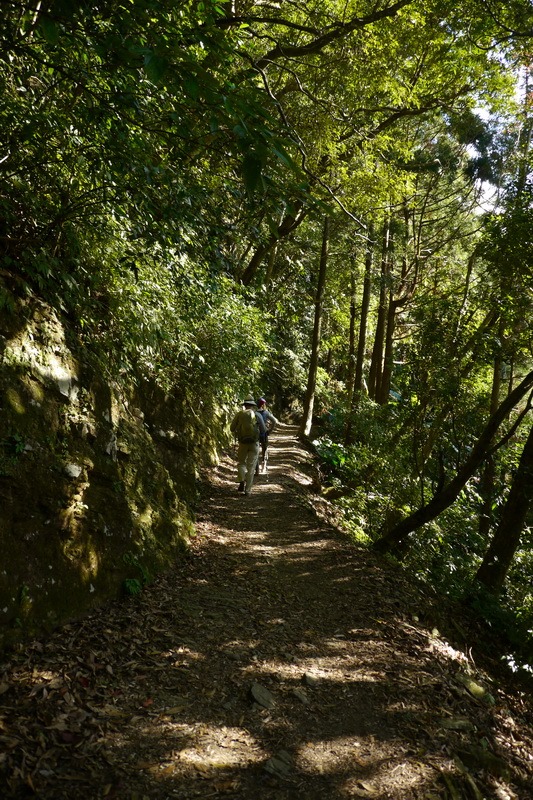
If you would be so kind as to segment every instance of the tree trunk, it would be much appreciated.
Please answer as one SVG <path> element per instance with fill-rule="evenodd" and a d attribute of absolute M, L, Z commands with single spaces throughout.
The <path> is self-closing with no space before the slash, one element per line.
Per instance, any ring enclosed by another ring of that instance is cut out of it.
<path fill-rule="evenodd" d="M 363 393 L 363 385 L 364 363 L 366 348 L 366 338 L 370 301 L 372 277 L 374 234 L 373 225 L 369 225 L 368 240 L 365 261 L 365 270 L 360 318 L 359 325 L 359 333 L 356 360 L 355 368 L 354 389 L 354 405 L 357 405 L 359 396 Z"/>
<path fill-rule="evenodd" d="M 515 389 L 509 394 L 496 411 L 490 418 L 472 450 L 469 457 L 452 481 L 439 492 L 425 505 L 403 520 L 374 543 L 374 548 L 380 552 L 389 552 L 402 542 L 409 534 L 436 517 L 453 503 L 468 481 L 485 458 L 495 435 L 501 423 L 514 407 L 523 397 L 533 385 L 533 371 L 531 371 Z"/>
<path fill-rule="evenodd" d="M 316 386 L 323 310 L 323 299 L 326 281 L 329 241 L 329 217 L 326 216 L 324 222 L 321 254 L 315 299 L 315 310 L 310 362 L 306 395 L 305 396 L 302 422 L 300 433 L 305 436 L 309 436 L 311 430 Z"/>
<path fill-rule="evenodd" d="M 481 583 L 491 592 L 498 593 L 502 588 L 520 540 L 528 512 L 533 499 L 533 425 L 521 455 L 518 468 L 513 481 L 502 515 L 500 522 L 494 534 L 493 538 L 476 575 L 476 579 Z"/>
<path fill-rule="evenodd" d="M 388 290 L 387 286 L 388 280 L 388 255 L 390 228 L 390 221 L 388 217 L 383 224 L 382 245 L 381 276 L 381 285 L 378 312 L 371 363 L 369 374 L 368 384 L 369 394 L 372 399 L 376 400 L 379 396 L 382 378 L 383 360 L 383 354 Z"/>
<path fill-rule="evenodd" d="M 353 444 L 353 420 L 358 407 L 363 388 L 364 365 L 366 345 L 367 326 L 370 302 L 371 286 L 371 275 L 373 260 L 373 225 L 369 227 L 365 258 L 365 267 L 361 308 L 359 322 L 358 341 L 354 367 L 353 387 L 349 388 L 348 401 L 348 412 L 345 434 L 345 445 Z M 352 295 L 353 323 L 355 329 L 355 309 L 353 293 Z"/>
<path fill-rule="evenodd" d="M 348 367 L 346 381 L 346 398 L 347 408 L 350 409 L 352 405 L 352 400 L 354 392 L 355 370 L 355 338 L 356 316 L 356 290 L 355 269 L 354 256 L 350 277 L 350 311 L 349 334 Z"/>
<path fill-rule="evenodd" d="M 389 292 L 389 300 L 387 312 L 384 350 L 383 367 L 379 393 L 376 399 L 379 404 L 384 405 L 388 402 L 392 376 L 393 362 L 393 347 L 396 318 L 397 303 L 395 302 L 391 292 Z"/>

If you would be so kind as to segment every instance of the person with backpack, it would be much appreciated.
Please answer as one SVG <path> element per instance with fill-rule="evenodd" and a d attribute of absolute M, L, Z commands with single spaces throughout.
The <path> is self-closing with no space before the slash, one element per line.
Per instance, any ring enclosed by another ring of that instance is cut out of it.
<path fill-rule="evenodd" d="M 242 403 L 243 408 L 235 415 L 230 424 L 230 430 L 236 437 L 239 443 L 237 456 L 238 466 L 237 470 L 239 482 L 238 491 L 247 496 L 251 493 L 257 463 L 259 455 L 259 444 L 260 436 L 265 434 L 266 428 L 262 417 L 257 410 L 257 405 L 253 397 L 249 396 Z"/>
<path fill-rule="evenodd" d="M 260 433 L 261 461 L 263 472 L 266 471 L 267 460 L 268 438 L 270 433 L 272 433 L 279 421 L 274 416 L 267 408 L 266 400 L 262 397 L 257 400 L 258 412 L 262 416 L 265 426 L 265 433 Z M 256 470 L 257 475 L 259 472 L 259 460 Z"/>

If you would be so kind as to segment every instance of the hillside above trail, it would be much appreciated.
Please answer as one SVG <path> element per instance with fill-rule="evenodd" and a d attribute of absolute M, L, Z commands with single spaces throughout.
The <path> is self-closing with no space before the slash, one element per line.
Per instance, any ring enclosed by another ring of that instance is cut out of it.
<path fill-rule="evenodd" d="M 119 601 L 0 657 L 0 785 L 3 798 L 118 798 L 126 800 L 223 797 L 248 800 L 377 798 L 395 800 L 473 799 L 528 800 L 533 797 L 533 709 L 530 696 L 486 658 L 479 657 L 475 634 L 467 619 L 455 620 L 455 639 L 438 632 L 429 602 L 398 567 L 350 542 L 327 516 L 327 508 L 313 492 L 313 458 L 298 441 L 296 428 L 282 424 L 271 439 L 269 473 L 258 477 L 250 497 L 239 495 L 232 452 L 203 481 L 193 545 L 174 569 L 151 583 L 139 596 Z"/>

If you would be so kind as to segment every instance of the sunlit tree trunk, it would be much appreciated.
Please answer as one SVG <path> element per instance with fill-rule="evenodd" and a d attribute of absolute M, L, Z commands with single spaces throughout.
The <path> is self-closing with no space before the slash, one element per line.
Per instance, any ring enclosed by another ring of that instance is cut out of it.
<path fill-rule="evenodd" d="M 329 242 L 329 217 L 325 217 L 324 221 L 321 254 L 315 299 L 315 309 L 310 361 L 307 387 L 304 404 L 302 423 L 300 432 L 305 436 L 309 436 L 311 429 L 316 387 L 323 312 L 323 299 L 326 282 Z"/>

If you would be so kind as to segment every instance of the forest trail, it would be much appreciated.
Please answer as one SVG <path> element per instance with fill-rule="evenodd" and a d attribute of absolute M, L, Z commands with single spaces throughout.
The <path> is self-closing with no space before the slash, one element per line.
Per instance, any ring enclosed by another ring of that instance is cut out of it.
<path fill-rule="evenodd" d="M 283 424 L 272 437 L 269 476 L 260 476 L 250 497 L 238 495 L 234 461 L 229 453 L 203 486 L 196 536 L 189 554 L 171 572 L 153 582 L 139 597 L 122 600 L 2 658 L 0 666 L 0 784 L 3 798 L 119 798 L 127 800 L 218 797 L 239 800 L 304 800 L 361 798 L 404 800 L 533 799 L 533 711 L 530 698 L 481 667 L 469 650 L 469 633 L 461 646 L 421 623 L 423 598 L 395 566 L 354 545 L 312 506 L 312 458 L 298 441 L 296 428 Z"/>

